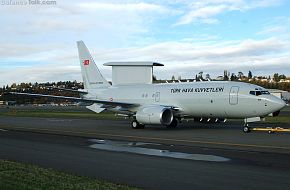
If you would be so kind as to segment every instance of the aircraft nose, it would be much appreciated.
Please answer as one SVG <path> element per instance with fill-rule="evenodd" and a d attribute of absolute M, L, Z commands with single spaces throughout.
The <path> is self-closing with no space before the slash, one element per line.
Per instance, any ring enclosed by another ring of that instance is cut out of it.
<path fill-rule="evenodd" d="M 282 99 L 275 97 L 273 97 L 271 101 L 274 109 L 276 111 L 278 111 L 285 107 L 286 105 L 285 101 L 282 100 Z"/>

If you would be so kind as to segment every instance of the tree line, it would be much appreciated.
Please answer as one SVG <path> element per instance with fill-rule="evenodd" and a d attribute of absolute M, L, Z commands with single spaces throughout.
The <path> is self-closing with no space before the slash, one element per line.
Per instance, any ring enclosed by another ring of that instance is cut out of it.
<path fill-rule="evenodd" d="M 0 90 L 0 94 L 2 94 L 0 97 L 0 101 L 16 101 L 16 104 L 42 104 L 53 103 L 57 104 L 66 103 L 71 103 L 70 101 L 55 99 L 50 99 L 43 97 L 38 97 L 38 98 L 26 96 L 9 94 L 9 92 L 35 93 L 36 94 L 45 94 L 58 96 L 62 96 L 79 97 L 79 94 L 77 93 L 60 90 L 61 89 L 70 89 L 74 90 L 81 89 L 83 88 L 83 84 L 79 82 L 75 81 L 63 81 L 65 82 L 60 81 L 60 82 L 35 83 L 25 83 L 17 84 L 15 83 L 9 86 L 10 85 L 3 86 Z M 17 98 L 14 97 L 17 96 Z"/>

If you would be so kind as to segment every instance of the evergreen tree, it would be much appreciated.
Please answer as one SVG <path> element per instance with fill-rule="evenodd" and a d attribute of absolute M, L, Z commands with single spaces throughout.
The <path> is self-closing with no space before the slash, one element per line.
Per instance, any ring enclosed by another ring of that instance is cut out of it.
<path fill-rule="evenodd" d="M 248 79 L 252 79 L 252 73 L 249 69 L 248 75 Z"/>
<path fill-rule="evenodd" d="M 279 77 L 279 74 L 277 73 L 276 72 L 273 76 L 273 78 L 275 82 L 279 82 L 280 81 Z"/>
<path fill-rule="evenodd" d="M 232 73 L 231 77 L 230 78 L 231 81 L 235 81 L 239 78 L 234 74 L 236 73 Z"/>
<path fill-rule="evenodd" d="M 206 74 L 206 80 L 209 79 L 211 79 L 210 74 Z"/>
<path fill-rule="evenodd" d="M 223 79 L 224 81 L 228 81 L 229 79 L 229 72 L 226 70 L 224 70 L 224 75 Z"/>
<path fill-rule="evenodd" d="M 199 80 L 203 80 L 203 71 L 200 71 L 198 77 Z"/>
<path fill-rule="evenodd" d="M 239 71 L 238 74 L 238 78 L 240 79 L 244 76 L 243 72 Z"/>

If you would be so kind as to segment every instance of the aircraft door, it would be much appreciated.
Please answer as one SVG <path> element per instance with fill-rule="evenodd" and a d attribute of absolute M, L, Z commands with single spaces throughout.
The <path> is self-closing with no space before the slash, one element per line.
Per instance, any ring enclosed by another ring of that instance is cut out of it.
<path fill-rule="evenodd" d="M 235 105 L 238 104 L 238 96 L 239 88 L 238 86 L 235 86 L 231 87 L 231 88 L 229 96 L 229 102 L 231 105 Z"/>
<path fill-rule="evenodd" d="M 160 92 L 156 92 L 155 95 L 155 102 L 159 102 L 160 100 Z"/>

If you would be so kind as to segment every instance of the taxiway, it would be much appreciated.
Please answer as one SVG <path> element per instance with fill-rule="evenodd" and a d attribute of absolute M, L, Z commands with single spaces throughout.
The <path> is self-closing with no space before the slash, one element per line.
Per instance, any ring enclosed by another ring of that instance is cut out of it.
<path fill-rule="evenodd" d="M 236 122 L 217 124 L 184 123 L 180 128 L 168 130 L 159 126 L 149 126 L 143 130 L 135 130 L 131 129 L 127 120 L 105 120 L 83 119 L 19 117 L 0 116 L 0 158 L 5 159 L 35 164 L 77 174 L 104 179 L 116 183 L 125 184 L 146 189 L 269 189 L 287 189 L 290 185 L 290 137 L 288 133 L 281 133 L 273 134 L 254 132 L 246 134 L 241 131 L 241 123 Z"/>

